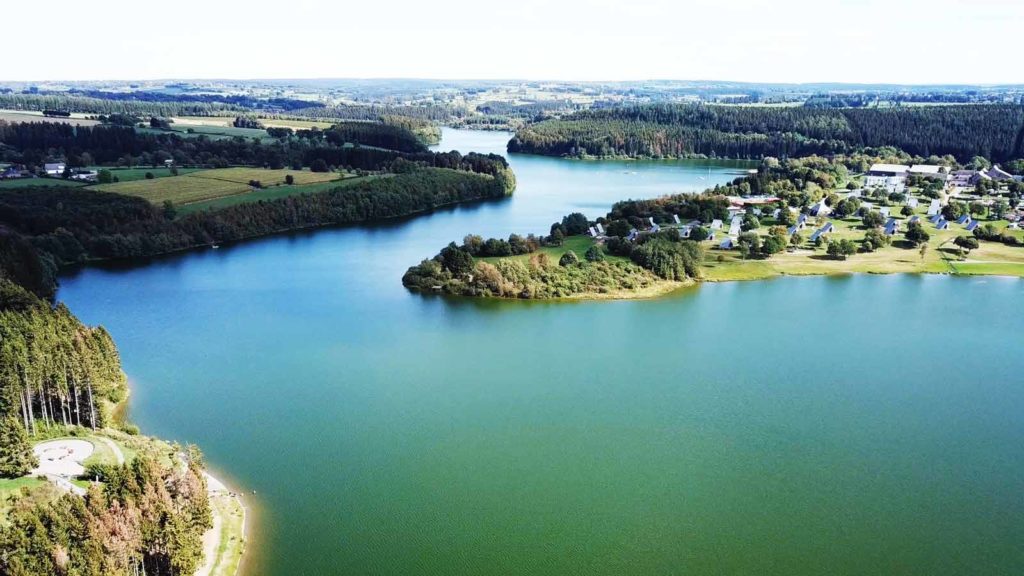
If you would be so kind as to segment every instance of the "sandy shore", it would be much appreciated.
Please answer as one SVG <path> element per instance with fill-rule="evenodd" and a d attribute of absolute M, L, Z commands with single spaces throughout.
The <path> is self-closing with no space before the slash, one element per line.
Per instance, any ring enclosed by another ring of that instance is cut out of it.
<path fill-rule="evenodd" d="M 239 496 L 228 488 L 226 484 L 205 470 L 203 474 L 206 483 L 213 519 L 213 527 L 203 535 L 204 564 L 195 572 L 195 576 L 234 576 L 237 572 L 244 549 L 244 542 L 246 523 L 246 510 Z"/>

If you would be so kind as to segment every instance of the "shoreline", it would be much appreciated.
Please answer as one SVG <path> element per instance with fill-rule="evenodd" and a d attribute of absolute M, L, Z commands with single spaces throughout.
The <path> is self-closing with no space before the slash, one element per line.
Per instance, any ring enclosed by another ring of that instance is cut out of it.
<path fill-rule="evenodd" d="M 242 560 L 246 557 L 247 537 L 249 526 L 249 512 L 239 494 L 233 491 L 221 480 L 212 474 L 208 468 L 204 468 L 202 472 L 213 518 L 213 527 L 203 535 L 204 562 L 195 573 L 195 576 L 234 576 L 241 573 Z"/>
<path fill-rule="evenodd" d="M 653 300 L 669 296 L 684 289 L 695 288 L 703 284 L 721 284 L 735 282 L 751 282 L 772 280 L 780 278 L 823 277 L 912 275 L 943 276 L 963 278 L 972 278 L 987 277 L 1024 280 L 1024 270 L 1021 275 L 984 273 L 970 273 L 951 271 L 908 270 L 904 271 L 872 271 L 851 270 L 845 271 L 799 272 L 776 272 L 767 274 L 742 277 L 705 278 L 685 282 L 673 281 L 662 281 L 657 285 L 636 292 L 620 291 L 605 293 L 583 293 L 570 296 L 554 298 L 507 298 L 491 296 L 468 296 L 438 293 L 429 293 L 412 289 L 410 291 L 424 295 L 438 296 L 451 299 L 485 302 L 564 303 L 575 302 Z"/>

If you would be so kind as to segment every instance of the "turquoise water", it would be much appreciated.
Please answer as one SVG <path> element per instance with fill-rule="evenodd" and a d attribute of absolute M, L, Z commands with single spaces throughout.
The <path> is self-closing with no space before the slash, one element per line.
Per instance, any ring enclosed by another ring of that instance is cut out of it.
<path fill-rule="evenodd" d="M 705 187 L 709 167 L 696 163 L 584 162 L 518 156 L 511 158 L 520 186 L 514 198 L 377 226 L 323 230 L 250 242 L 126 267 L 89 268 L 64 279 L 60 295 L 84 321 L 106 325 L 117 339 L 133 388 L 131 416 L 147 433 L 200 444 L 215 467 L 258 496 L 261 510 L 250 574 L 318 574 L 443 575 L 808 574 L 1019 574 L 1024 572 L 1024 383 L 1022 280 L 903 275 L 800 278 L 699 286 L 659 300 L 567 303 L 481 302 L 410 295 L 399 282 L 406 267 L 467 233 L 541 232 L 572 209 L 599 216 L 616 200 Z M 446 131 L 443 147 L 500 151 L 506 134 Z M 715 166 L 710 181 L 731 179 L 736 166 Z"/>

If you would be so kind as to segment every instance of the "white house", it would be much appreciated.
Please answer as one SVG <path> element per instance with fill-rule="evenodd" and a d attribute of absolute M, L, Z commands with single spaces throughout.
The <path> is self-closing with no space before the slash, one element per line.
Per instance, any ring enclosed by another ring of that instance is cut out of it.
<path fill-rule="evenodd" d="M 930 202 L 927 214 L 929 216 L 933 216 L 939 213 L 941 209 L 940 202 L 938 199 L 934 199 Z"/>
<path fill-rule="evenodd" d="M 66 165 L 63 163 L 45 163 L 44 166 L 44 170 L 47 175 L 52 176 L 62 176 L 66 169 Z"/>
<path fill-rule="evenodd" d="M 714 219 L 709 227 L 713 230 L 718 230 L 722 228 L 723 227 L 723 223 L 721 219 Z"/>

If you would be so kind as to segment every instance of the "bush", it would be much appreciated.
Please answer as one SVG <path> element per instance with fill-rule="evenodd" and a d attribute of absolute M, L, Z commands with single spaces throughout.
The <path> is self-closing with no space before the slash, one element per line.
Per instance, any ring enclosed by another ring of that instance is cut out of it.
<path fill-rule="evenodd" d="M 579 263 L 580 261 L 577 255 L 571 249 L 563 254 L 559 260 L 559 265 L 563 267 L 570 266 L 574 265 Z"/>
<path fill-rule="evenodd" d="M 150 180 L 154 179 L 155 177 L 153 173 L 151 172 L 146 172 L 145 175 L 145 179 Z"/>
<path fill-rule="evenodd" d="M 585 254 L 586 260 L 590 262 L 598 262 L 603 261 L 605 257 L 604 252 L 598 245 L 594 245 L 589 248 Z"/>

